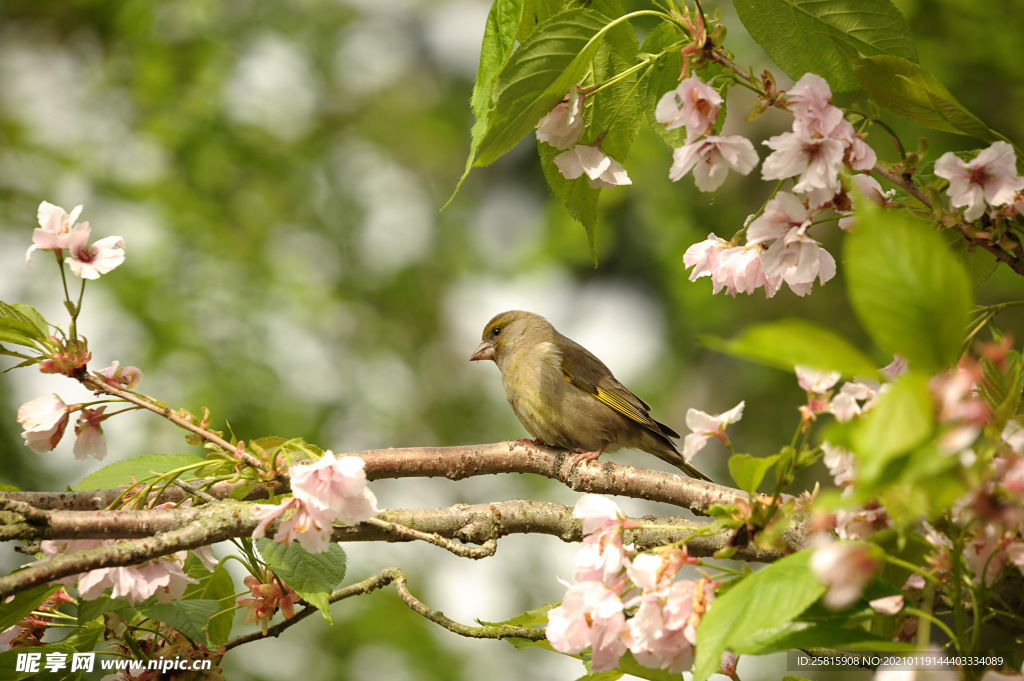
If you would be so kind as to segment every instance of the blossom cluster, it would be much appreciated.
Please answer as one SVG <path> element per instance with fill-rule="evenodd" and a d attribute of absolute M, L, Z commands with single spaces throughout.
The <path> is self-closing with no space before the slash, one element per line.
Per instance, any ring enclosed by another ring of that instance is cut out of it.
<path fill-rule="evenodd" d="M 1020 194 L 1024 187 L 1024 179 L 1016 174 L 1016 157 L 1012 146 L 1006 142 L 997 141 L 981 152 L 973 160 L 965 162 L 952 152 L 945 153 L 935 162 L 934 171 L 937 176 L 950 181 L 947 190 L 951 206 L 964 208 L 963 214 L 966 221 L 974 221 L 982 216 L 988 206 L 994 208 L 1011 204 L 1015 213 L 1024 212 L 1024 195 Z"/>
<path fill-rule="evenodd" d="M 277 505 L 253 504 L 252 515 L 261 520 L 252 536 L 256 539 L 264 537 L 271 522 L 288 513 L 277 529 L 274 541 L 288 545 L 296 539 L 308 553 L 319 553 L 325 551 L 329 545 L 334 520 L 346 525 L 355 525 L 372 517 L 377 511 L 375 495 L 366 487 L 365 463 L 361 458 L 353 456 L 337 457 L 328 450 L 319 460 L 309 465 L 294 465 L 289 470 L 293 497 Z"/>
<path fill-rule="evenodd" d="M 72 413 L 79 413 L 74 429 L 76 437 L 73 452 L 77 460 L 86 460 L 89 456 L 102 461 L 108 451 L 101 424 L 115 414 L 105 414 L 106 406 L 94 409 L 82 404 L 67 405 L 57 394 L 39 396 L 23 404 L 18 411 L 17 420 L 23 429 L 22 436 L 27 446 L 37 453 L 52 451 L 62 440 Z M 119 389 L 134 389 L 142 381 L 143 373 L 133 366 L 120 367 L 119 362 L 114 361 L 111 366 L 95 373 L 96 378 Z"/>
<path fill-rule="evenodd" d="M 264 582 L 252 575 L 244 577 L 243 583 L 250 589 L 253 598 L 242 598 L 238 600 L 238 604 L 249 609 L 245 619 L 245 624 L 255 621 L 259 622 L 264 635 L 266 635 L 269 623 L 279 608 L 285 619 L 291 619 L 294 615 L 294 605 L 301 599 L 288 585 L 275 577 L 272 571 L 266 570 Z"/>
<path fill-rule="evenodd" d="M 574 516 L 583 519 L 584 542 L 575 559 L 574 584 L 565 583 L 568 588 L 562 603 L 548 613 L 547 637 L 553 648 L 563 653 L 576 654 L 591 648 L 591 671 L 596 673 L 613 669 L 628 649 L 643 666 L 679 673 L 692 668 L 697 640 L 697 627 L 714 600 L 716 583 L 707 578 L 675 581 L 676 574 L 683 566 L 698 562 L 687 555 L 685 548 L 666 547 L 650 553 L 636 553 L 631 545 L 623 546 L 623 532 L 629 525 L 619 507 L 609 498 L 587 494 L 574 507 Z"/>
<path fill-rule="evenodd" d="M 609 188 L 620 185 L 630 185 L 631 181 L 621 164 L 601 150 L 599 144 L 589 145 L 577 144 L 584 131 L 584 120 L 583 111 L 584 99 L 574 87 L 562 101 L 536 124 L 536 136 L 539 142 L 543 142 L 563 152 L 554 158 L 554 162 L 560 173 L 567 179 L 574 180 L 586 174 L 588 185 L 592 188 Z"/>
<path fill-rule="evenodd" d="M 65 250 L 69 254 L 64 260 L 76 277 L 94 280 L 118 267 L 125 259 L 125 245 L 123 237 L 115 236 L 106 237 L 91 244 L 88 243 L 92 227 L 86 222 L 75 224 L 84 206 L 76 206 L 69 215 L 64 209 L 44 201 L 40 205 L 37 212 L 38 227 L 34 231 L 32 244 L 26 252 L 26 264 L 30 265 L 32 253 L 36 250 L 56 251 L 59 258 Z"/>
<path fill-rule="evenodd" d="M 816 217 L 831 208 L 849 217 L 853 207 L 839 176 L 843 172 L 869 171 L 876 163 L 875 154 L 831 100 L 831 91 L 823 78 L 808 72 L 789 90 L 785 105 L 795 116 L 792 130 L 764 142 L 772 151 L 762 166 L 763 180 L 794 180 L 791 191 L 777 190 L 761 211 L 747 220 L 745 245 L 727 241 L 711 233 L 706 240 L 690 247 L 684 255 L 684 264 L 691 269 L 690 281 L 706 276 L 712 277 L 713 293 L 749 294 L 762 287 L 769 299 L 785 284 L 800 297 L 809 294 L 816 280 L 822 285 L 836 275 L 836 261 L 809 233 Z M 695 166 L 690 161 L 696 152 L 705 160 L 693 170 L 698 189 L 712 191 L 722 184 L 727 167 L 746 175 L 757 164 L 757 155 L 749 141 L 741 137 L 710 137 L 690 142 L 691 131 L 707 130 L 699 112 L 717 115 L 718 95 L 692 75 L 658 104 L 663 116 L 657 119 L 669 126 L 684 120 L 689 124 L 687 145 L 677 150 L 670 178 L 676 180 Z M 871 176 L 854 174 L 853 181 L 865 197 L 882 204 L 891 198 Z M 842 218 L 840 226 L 847 229 L 852 223 L 852 217 Z"/>

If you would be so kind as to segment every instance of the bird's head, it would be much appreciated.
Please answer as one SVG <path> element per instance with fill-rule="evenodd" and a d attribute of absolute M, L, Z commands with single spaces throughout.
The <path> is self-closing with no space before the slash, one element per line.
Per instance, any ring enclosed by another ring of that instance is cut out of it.
<path fill-rule="evenodd" d="M 483 331 L 481 343 L 470 358 L 470 361 L 492 360 L 498 363 L 518 348 L 531 344 L 549 340 L 554 331 L 550 323 L 540 315 L 520 310 L 513 310 L 498 314 L 490 320 Z"/>

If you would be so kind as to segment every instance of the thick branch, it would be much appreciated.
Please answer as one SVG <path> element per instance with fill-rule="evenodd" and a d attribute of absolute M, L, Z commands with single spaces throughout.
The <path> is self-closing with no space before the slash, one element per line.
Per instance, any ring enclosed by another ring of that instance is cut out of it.
<path fill-rule="evenodd" d="M 727 487 L 689 478 L 682 473 L 668 473 L 618 464 L 609 461 L 587 462 L 572 468 L 573 456 L 566 450 L 519 441 L 477 445 L 374 450 L 352 454 L 364 458 L 367 478 L 371 480 L 418 477 L 445 477 L 452 480 L 459 480 L 474 476 L 507 473 L 530 473 L 558 480 L 576 492 L 605 494 L 647 499 L 687 508 L 698 514 L 705 514 L 712 504 L 732 504 L 737 496 L 745 497 L 746 493 Z M 34 492 L 9 493 L 10 498 L 27 502 L 41 509 L 89 509 L 104 508 L 120 494 L 120 489 L 91 492 L 66 492 L 62 493 Z M 168 488 L 160 497 L 160 501 L 178 501 L 187 494 L 178 488 Z M 208 491 L 213 497 L 226 498 L 232 486 L 227 483 L 217 483 Z M 269 490 L 260 484 L 246 499 L 267 499 Z M 272 493 L 279 494 L 288 491 L 282 479 Z"/>
<path fill-rule="evenodd" d="M 955 227 L 965 238 L 969 243 L 982 248 L 994 255 L 998 260 L 1006 264 L 1019 275 L 1024 276 L 1024 258 L 1018 258 L 1006 250 L 991 242 L 974 234 L 971 225 L 961 220 Z M 932 203 L 927 194 L 917 187 L 909 177 L 898 175 L 887 170 L 880 165 L 876 165 L 872 170 L 888 181 L 904 190 L 928 208 L 932 208 Z"/>

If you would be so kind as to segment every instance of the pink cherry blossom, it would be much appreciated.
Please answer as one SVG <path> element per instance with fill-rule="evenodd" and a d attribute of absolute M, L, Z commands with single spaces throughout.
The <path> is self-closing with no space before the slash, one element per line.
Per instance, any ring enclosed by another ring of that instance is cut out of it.
<path fill-rule="evenodd" d="M 583 519 L 583 534 L 587 536 L 599 531 L 611 529 L 622 526 L 625 515 L 613 500 L 607 497 L 593 494 L 586 494 L 575 503 L 573 513 L 574 517 Z"/>
<path fill-rule="evenodd" d="M 860 195 L 872 202 L 882 206 L 890 204 L 895 194 L 895 189 L 883 192 L 881 185 L 872 176 L 865 174 L 856 174 L 850 179 L 859 191 Z M 856 221 L 855 215 L 858 198 L 857 193 L 850 193 L 851 207 L 849 211 L 836 211 L 840 214 L 846 216 L 837 221 L 840 228 L 846 230 L 854 226 Z"/>
<path fill-rule="evenodd" d="M 981 216 L 987 206 L 1000 206 L 1014 201 L 1016 192 L 1024 189 L 1024 179 L 1016 175 L 1016 159 L 1012 146 L 1002 141 L 997 141 L 971 161 L 965 162 L 951 152 L 944 153 L 935 163 L 934 170 L 936 175 L 949 181 L 947 192 L 950 198 L 950 206 L 965 207 L 964 218 L 972 222 Z"/>
<path fill-rule="evenodd" d="M 1024 453 L 1024 427 L 1018 420 L 1010 419 L 1006 424 L 1001 434 L 1001 438 L 1010 448 L 1014 453 L 1020 456 Z"/>
<path fill-rule="evenodd" d="M 591 581 L 601 582 L 609 586 L 615 586 L 619 580 L 623 569 L 628 562 L 625 556 L 621 533 L 614 534 L 602 532 L 598 532 L 585 538 L 581 547 L 574 559 L 574 577 L 578 582 Z"/>
<path fill-rule="evenodd" d="M 123 238 L 119 236 L 112 236 L 101 239 L 90 245 L 88 241 L 91 230 L 88 222 L 75 226 L 69 233 L 67 244 L 69 255 L 65 260 L 74 275 L 85 279 L 94 280 L 118 267 L 125 259 L 125 244 Z"/>
<path fill-rule="evenodd" d="M 780 191 L 766 205 L 763 213 L 749 224 L 747 236 L 748 244 L 772 243 L 761 258 L 763 271 L 766 277 L 783 278 L 799 296 L 809 292 L 809 287 L 803 288 L 797 285 L 810 284 L 817 278 L 822 285 L 835 275 L 835 260 L 806 232 L 811 224 L 809 212 L 800 200 L 792 194 Z"/>
<path fill-rule="evenodd" d="M 794 115 L 796 123 L 813 133 L 827 137 L 843 119 L 843 111 L 831 103 L 832 94 L 827 83 L 822 77 L 812 73 L 805 73 L 787 93 L 786 106 Z"/>
<path fill-rule="evenodd" d="M 844 384 L 837 395 L 833 398 L 830 404 L 830 410 L 839 422 L 845 423 L 862 414 L 871 402 L 877 396 L 878 388 L 864 381 L 852 381 Z M 867 401 L 863 406 L 859 403 Z"/>
<path fill-rule="evenodd" d="M 824 371 L 797 365 L 795 371 L 798 381 L 799 386 L 809 392 L 816 394 L 824 394 L 836 384 L 841 377 L 840 372 L 830 371 Z"/>
<path fill-rule="evenodd" d="M 845 119 L 841 119 L 839 123 L 831 132 L 828 137 L 842 141 L 845 147 L 844 163 L 855 171 L 871 171 L 877 162 L 877 157 L 873 149 L 863 141 L 862 137 L 856 134 L 852 124 Z"/>
<path fill-rule="evenodd" d="M 309 508 L 332 520 L 336 520 L 347 525 L 355 525 L 368 519 L 377 513 L 376 498 L 366 485 L 365 463 L 360 457 L 350 456 L 337 458 L 328 450 L 319 460 L 309 465 L 295 465 L 290 468 L 291 484 L 294 497 L 300 500 Z"/>
<path fill-rule="evenodd" d="M 742 136 L 710 136 L 687 144 L 673 151 L 673 162 L 668 177 L 673 181 L 677 181 L 692 170 L 697 188 L 704 192 L 712 192 L 723 184 L 730 169 L 742 175 L 747 175 L 757 165 L 758 156 L 751 142 Z"/>
<path fill-rule="evenodd" d="M 714 597 L 714 583 L 709 580 L 702 579 L 697 581 L 679 581 L 662 592 L 646 592 L 639 598 L 640 604 L 635 616 L 629 620 L 625 641 L 638 662 L 647 667 L 666 669 L 671 673 L 681 673 L 690 669 L 694 661 L 694 647 L 697 642 L 697 628 L 701 619 Z"/>
<path fill-rule="evenodd" d="M 25 403 L 18 410 L 17 421 L 22 425 L 23 431 L 22 436 L 27 446 L 37 453 L 42 453 L 54 449 L 61 439 L 67 426 L 70 409 L 56 394 L 52 394 L 36 398 Z"/>
<path fill-rule="evenodd" d="M 963 558 L 968 568 L 974 576 L 973 582 L 978 583 L 992 584 L 1006 563 L 1006 555 L 1002 549 L 1002 538 L 998 529 L 992 525 L 986 525 L 976 538 L 963 547 Z"/>
<path fill-rule="evenodd" d="M 678 87 L 662 96 L 655 109 L 655 119 L 669 130 L 686 126 L 688 144 L 703 135 L 712 133 L 721 109 L 722 99 L 719 93 L 695 76 L 690 76 L 681 82 Z"/>
<path fill-rule="evenodd" d="M 906 374 L 909 370 L 908 362 L 904 357 L 899 354 L 895 354 L 891 363 L 879 371 L 887 381 L 893 381 L 900 376 Z"/>
<path fill-rule="evenodd" d="M 695 454 L 703 448 L 711 437 L 724 438 L 725 428 L 730 424 L 741 420 L 745 402 L 741 401 L 737 406 L 726 412 L 713 416 L 701 411 L 691 408 L 687 412 L 686 421 L 687 425 L 693 432 L 685 437 L 683 456 L 688 463 Z"/>
<path fill-rule="evenodd" d="M 33 235 L 33 243 L 26 252 L 26 264 L 30 266 L 31 254 L 35 249 L 49 250 L 58 250 L 68 248 L 68 234 L 74 225 L 83 208 L 81 205 L 75 207 L 70 215 L 62 208 L 44 201 L 39 206 L 37 213 L 37 219 L 40 227 L 35 229 Z"/>
<path fill-rule="evenodd" d="M 836 530 L 840 539 L 847 540 L 864 540 L 882 530 L 891 529 L 892 523 L 885 509 L 876 502 L 869 502 L 860 508 L 852 509 L 841 509 L 836 511 Z M 844 488 L 843 497 L 848 498 L 853 496 L 854 489 L 851 485 Z"/>
<path fill-rule="evenodd" d="M 626 627 L 622 601 L 615 591 L 601 583 L 588 581 L 570 586 L 560 606 L 548 611 L 547 639 L 556 651 L 571 654 L 578 654 L 588 647 L 592 648 L 591 668 L 593 672 L 609 671 L 615 667 L 627 647 L 620 636 Z"/>
<path fill-rule="evenodd" d="M 684 264 L 688 267 L 694 267 L 689 278 L 691 282 L 703 276 L 711 276 L 714 294 L 724 290 L 729 295 L 734 296 L 738 293 L 752 293 L 758 288 L 764 286 L 766 297 L 770 298 L 776 293 L 783 282 L 782 277 L 767 277 L 762 270 L 762 255 L 764 250 L 760 245 L 744 246 L 730 246 L 728 242 L 711 233 L 707 240 L 690 246 L 684 255 Z"/>
<path fill-rule="evenodd" d="M 904 595 L 895 595 L 893 596 L 879 598 L 869 601 L 869 606 L 876 612 L 887 615 L 895 615 L 903 608 L 904 602 Z"/>
<path fill-rule="evenodd" d="M 628 574 L 635 585 L 645 591 L 658 591 L 671 584 L 671 576 L 667 580 L 663 569 L 664 561 L 661 555 L 654 553 L 641 553 L 632 559 L 627 567 Z"/>
<path fill-rule="evenodd" d="M 80 412 L 79 417 L 75 426 L 76 440 L 73 450 L 76 460 L 85 460 L 90 456 L 98 460 L 103 460 L 107 452 L 107 448 L 101 425 L 100 424 L 109 416 L 104 416 L 105 406 L 95 409 L 84 409 Z"/>
<path fill-rule="evenodd" d="M 276 505 L 252 504 L 251 511 L 253 517 L 262 520 L 252 534 L 253 539 L 264 538 L 269 525 L 290 510 L 290 515 L 280 523 L 274 537 L 274 541 L 290 546 L 292 542 L 297 540 L 308 553 L 320 553 L 327 550 L 330 543 L 332 528 L 331 518 L 318 508 L 306 505 L 302 500 L 294 497 Z"/>
<path fill-rule="evenodd" d="M 826 441 L 821 444 L 824 454 L 823 461 L 838 486 L 845 487 L 853 483 L 856 477 L 856 461 L 853 453 L 844 447 L 833 445 Z"/>
<path fill-rule="evenodd" d="M 833 610 L 841 610 L 847 608 L 859 599 L 881 565 L 881 561 L 871 553 L 868 545 L 861 542 L 835 541 L 816 547 L 811 557 L 810 570 L 828 587 L 822 601 L 825 606 Z"/>
<path fill-rule="evenodd" d="M 540 119 L 536 126 L 536 136 L 539 142 L 544 142 L 560 150 L 568 150 L 576 144 L 584 131 L 584 120 L 582 114 L 582 105 L 583 101 L 574 87 L 566 97 L 550 112 Z"/>
<path fill-rule="evenodd" d="M 811 207 L 817 207 L 831 200 L 842 186 L 837 173 L 842 169 L 846 145 L 841 140 L 811 136 L 810 131 L 799 127 L 795 130 L 772 137 L 763 143 L 773 150 L 762 166 L 762 178 L 766 180 L 780 180 L 799 175 L 799 179 L 793 188 L 794 192 L 808 194 Z"/>
<path fill-rule="evenodd" d="M 604 153 L 596 146 L 576 145 L 571 149 L 560 154 L 554 158 L 554 162 L 563 176 L 568 179 L 576 179 L 586 174 L 589 186 L 593 188 L 608 188 L 621 185 L 630 185 L 631 181 L 626 172 L 619 162 Z"/>
<path fill-rule="evenodd" d="M 139 386 L 143 377 L 143 372 L 134 366 L 119 367 L 119 361 L 115 360 L 110 366 L 97 372 L 103 378 L 104 382 L 116 388 L 131 390 Z"/>

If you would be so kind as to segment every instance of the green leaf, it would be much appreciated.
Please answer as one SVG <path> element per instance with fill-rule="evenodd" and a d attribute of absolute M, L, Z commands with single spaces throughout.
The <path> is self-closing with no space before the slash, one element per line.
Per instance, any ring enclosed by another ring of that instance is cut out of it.
<path fill-rule="evenodd" d="M 0 331 L 4 331 L 37 341 L 46 340 L 49 335 L 49 327 L 40 313 L 30 306 L 18 303 L 10 304 L 0 302 Z M 0 341 L 7 340 L 0 336 Z M 12 339 L 6 342 L 17 342 Z"/>
<path fill-rule="evenodd" d="M 130 607 L 130 603 L 126 600 L 112 598 L 109 589 L 100 596 L 91 600 L 80 600 L 78 605 L 77 616 L 79 625 L 82 626 L 107 612 L 121 610 Z"/>
<path fill-rule="evenodd" d="M 124 485 L 130 485 L 135 480 L 147 477 L 153 474 L 173 470 L 184 466 L 203 463 L 205 459 L 187 454 L 156 454 L 130 458 L 109 465 L 87 476 L 74 487 L 74 491 L 89 491 L 111 489 Z M 195 477 L 194 471 L 187 471 L 178 477 L 182 479 L 190 479 Z"/>
<path fill-rule="evenodd" d="M 619 670 L 612 670 L 610 671 L 595 673 L 590 673 L 578 678 L 576 681 L 616 681 L 624 675 L 624 672 Z"/>
<path fill-rule="evenodd" d="M 772 637 L 744 647 L 744 654 L 763 655 L 791 650 L 814 648 L 827 648 L 843 650 L 874 650 L 891 652 L 916 650 L 915 646 L 907 643 L 901 643 L 870 634 L 854 625 L 850 628 L 844 628 L 841 621 L 807 622 L 791 622 L 783 627 Z"/>
<path fill-rule="evenodd" d="M 866 201 L 859 201 L 857 228 L 844 242 L 848 292 L 852 305 L 862 323 L 879 346 L 888 352 L 902 354 L 916 371 L 935 372 L 955 362 L 959 355 L 973 302 L 970 280 L 963 266 L 940 235 L 930 226 L 902 212 L 885 210 Z"/>
<path fill-rule="evenodd" d="M 0 681 L 16 681 L 29 678 L 38 677 L 39 675 L 52 676 L 50 672 L 45 671 L 46 655 L 52 653 L 62 653 L 68 656 L 68 669 L 70 669 L 70 657 L 76 650 L 70 646 L 60 643 L 55 644 L 47 644 L 40 646 L 35 646 L 30 649 L 22 648 L 11 649 L 0 653 Z M 33 653 L 40 654 L 38 672 L 16 672 L 17 656 L 19 654 Z"/>
<path fill-rule="evenodd" d="M 882 396 L 874 407 L 854 428 L 852 434 L 852 444 L 860 462 L 858 482 L 869 483 L 878 479 L 889 462 L 926 442 L 931 437 L 934 427 L 934 407 L 929 389 L 927 376 L 917 373 L 911 373 L 903 376 Z"/>
<path fill-rule="evenodd" d="M 980 358 L 981 379 L 978 383 L 978 393 L 992 413 L 992 427 L 1001 432 L 1009 419 L 1017 413 L 1024 388 L 1024 359 L 1020 353 L 1010 349 L 1003 358 L 1002 365 L 986 357 Z"/>
<path fill-rule="evenodd" d="M 693 681 L 704 681 L 719 668 L 722 651 L 729 649 L 739 653 L 760 644 L 781 627 L 795 619 L 824 593 L 825 588 L 809 569 L 808 564 L 811 552 L 804 550 L 786 557 L 741 580 L 724 594 L 717 598 L 700 623 L 697 634 L 698 644 Z"/>
<path fill-rule="evenodd" d="M 587 233 L 592 257 L 596 266 L 596 248 L 595 235 L 597 223 L 597 213 L 598 201 L 601 189 L 590 187 L 585 174 L 573 180 L 565 178 L 554 163 L 554 158 L 563 152 L 545 143 L 539 143 L 538 148 L 543 174 L 556 198 L 563 204 L 571 216 L 582 224 Z"/>
<path fill-rule="evenodd" d="M 751 35 L 790 78 L 796 80 L 809 71 L 826 78 L 833 91 L 857 90 L 858 81 L 847 55 L 838 42 L 866 55 L 893 55 L 904 60 L 917 61 L 917 54 L 909 28 L 902 14 L 890 0 L 845 0 L 841 2 L 822 2 L 818 0 L 736 0 L 734 4 L 740 19 Z"/>
<path fill-rule="evenodd" d="M 474 165 L 485 167 L 513 148 L 520 139 L 531 131 L 540 118 L 551 110 L 585 74 L 610 26 L 607 17 L 595 11 L 576 9 L 559 14 L 542 24 L 511 56 L 496 78 L 493 93 L 495 108 L 488 121 L 488 127 L 478 147 Z"/>
<path fill-rule="evenodd" d="M 855 75 L 860 83 L 877 102 L 894 113 L 911 121 L 939 130 L 966 135 L 988 142 L 993 142 L 1004 138 L 992 130 L 959 103 L 939 81 L 920 66 L 900 56 L 884 55 L 880 56 L 853 57 Z"/>
<path fill-rule="evenodd" d="M 319 609 L 328 623 L 332 623 L 327 597 L 344 578 L 346 570 L 346 555 L 343 549 L 335 543 L 330 544 L 328 550 L 319 554 L 311 554 L 305 551 L 297 541 L 288 546 L 265 539 L 256 542 L 261 554 L 268 567 L 301 597 Z"/>
<path fill-rule="evenodd" d="M 476 120 L 471 130 L 471 145 L 465 168 L 450 199 L 445 206 L 452 201 L 471 170 L 478 145 L 486 130 L 493 103 L 491 98 L 495 77 L 513 51 L 524 5 L 524 0 L 495 0 L 490 10 L 485 28 L 477 74 L 475 81 L 471 103 Z M 531 6 L 534 0 L 525 0 L 526 4 Z"/>
<path fill-rule="evenodd" d="M 730 457 L 728 464 L 730 474 L 739 488 L 749 493 L 754 494 L 767 472 L 779 459 L 778 455 L 761 458 L 754 457 L 747 454 L 737 454 Z"/>
<path fill-rule="evenodd" d="M 486 622 L 481 620 L 477 620 L 481 625 L 488 626 L 499 626 L 504 625 L 522 627 L 531 627 L 546 623 L 548 620 L 548 612 L 552 609 L 561 605 L 561 600 L 547 603 L 504 621 L 498 622 Z"/>
<path fill-rule="evenodd" d="M 665 125 L 656 121 L 655 112 L 658 103 L 664 94 L 678 87 L 683 60 L 679 50 L 672 50 L 661 54 L 666 48 L 681 43 L 685 38 L 673 23 L 666 22 L 659 25 L 648 34 L 641 48 L 643 53 L 659 55 L 648 70 L 641 84 L 641 97 L 643 108 L 650 126 L 670 148 L 676 148 L 684 145 L 686 141 L 686 127 L 665 130 Z"/>
<path fill-rule="evenodd" d="M 702 342 L 717 351 L 791 371 L 798 365 L 821 370 L 836 371 L 848 377 L 873 374 L 877 368 L 876 364 L 849 342 L 829 329 L 805 320 L 796 318 L 749 326 L 735 339 L 727 340 L 710 337 L 702 338 Z"/>
<path fill-rule="evenodd" d="M 540 25 L 561 12 L 567 3 L 566 0 L 523 0 L 523 8 L 519 25 L 515 37 L 516 42 L 522 43 L 526 41 Z"/>
<path fill-rule="evenodd" d="M 66 645 L 79 652 L 87 652 L 93 650 L 104 631 L 104 626 L 102 622 L 98 621 L 91 621 L 86 624 L 65 638 L 61 640 L 61 644 Z"/>
<path fill-rule="evenodd" d="M 968 242 L 960 232 L 953 230 L 948 230 L 945 234 L 948 243 L 953 252 L 964 267 L 970 279 L 972 288 L 976 288 L 986 281 L 995 270 L 999 262 L 996 256 L 983 248 L 974 246 Z"/>
<path fill-rule="evenodd" d="M 645 679 L 649 681 L 684 681 L 683 674 L 673 674 L 666 670 L 646 667 L 640 664 L 633 656 L 629 650 L 619 659 L 618 668 L 624 673 L 634 677 Z"/>
<path fill-rule="evenodd" d="M 208 571 L 197 558 L 191 555 L 185 567 L 186 574 L 190 577 L 198 580 L 199 584 L 189 584 L 183 596 L 183 600 L 211 600 L 219 603 L 218 611 L 210 618 L 207 628 L 207 633 L 211 643 L 219 645 L 225 643 L 231 635 L 233 609 L 237 602 L 232 597 L 235 593 L 232 578 L 224 567 L 219 567 L 213 572 Z"/>
<path fill-rule="evenodd" d="M 10 602 L 0 602 L 0 631 L 4 631 L 24 619 L 44 601 L 58 590 L 60 586 L 52 586 L 48 584 L 44 584 L 29 590 L 18 593 Z"/>
<path fill-rule="evenodd" d="M 204 632 L 210 619 L 221 608 L 216 600 L 181 600 L 163 604 L 152 605 L 139 611 L 145 616 L 171 626 L 181 633 L 194 641 L 201 642 L 205 640 L 206 636 Z"/>

